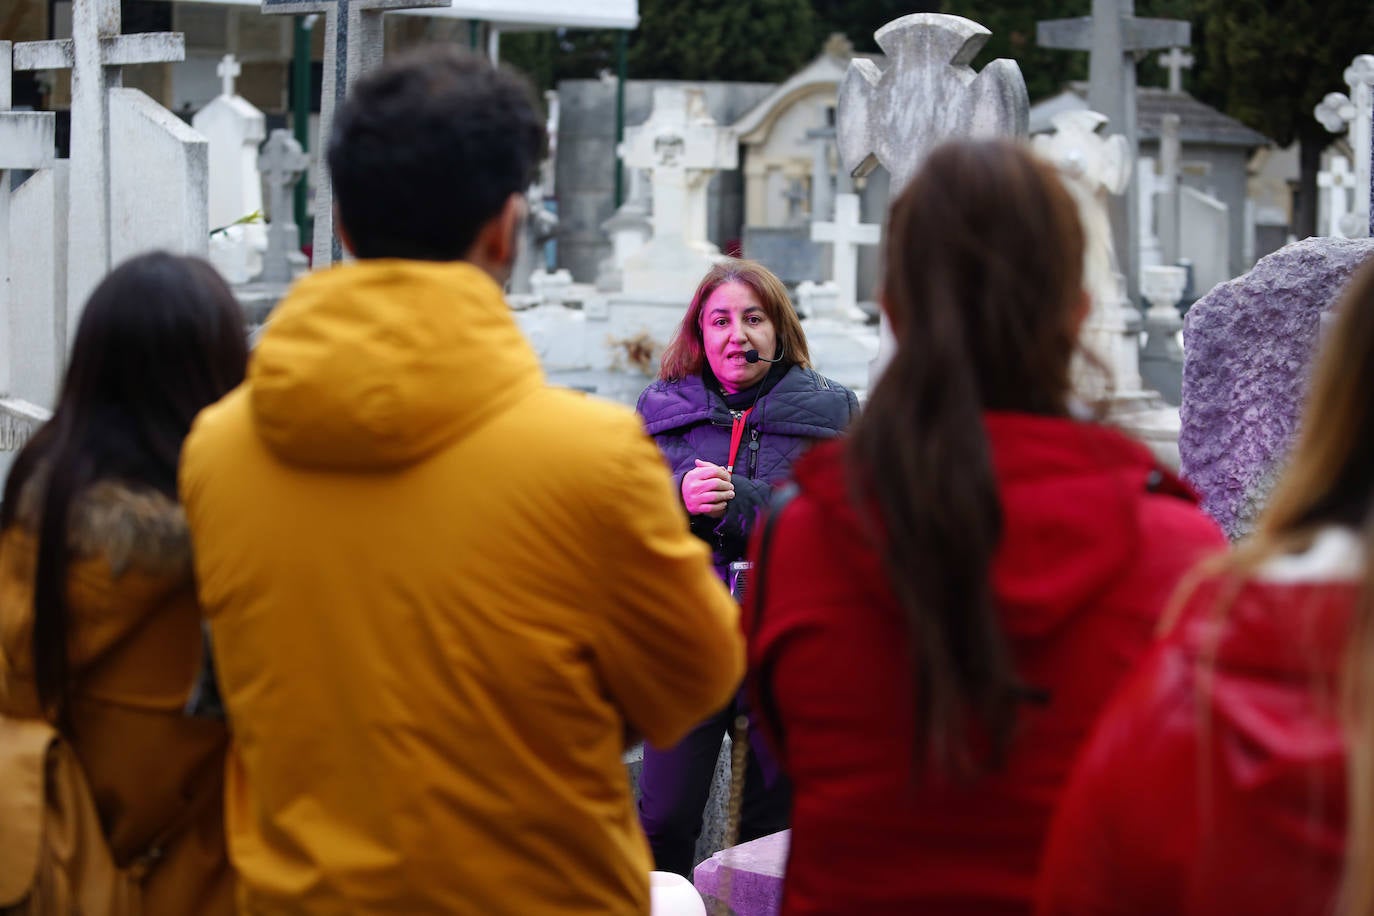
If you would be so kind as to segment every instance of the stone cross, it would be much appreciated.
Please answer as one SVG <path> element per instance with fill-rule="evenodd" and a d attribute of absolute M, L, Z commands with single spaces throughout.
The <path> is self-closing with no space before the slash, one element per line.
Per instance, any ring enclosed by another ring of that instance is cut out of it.
<path fill-rule="evenodd" d="M 296 184 L 309 166 L 309 158 L 289 130 L 275 129 L 260 152 L 259 166 L 268 188 L 271 219 L 268 229 L 268 245 L 263 260 L 263 271 L 259 279 L 266 283 L 290 283 L 294 278 L 293 261 L 300 259 L 298 230 L 293 218 L 293 193 Z"/>
<path fill-rule="evenodd" d="M 70 248 L 68 294 L 70 303 L 81 303 L 113 265 L 111 243 L 110 118 L 108 91 L 122 86 L 122 66 L 181 61 L 185 56 L 182 33 L 121 34 L 121 0 L 72 0 L 72 39 L 22 43 L 14 46 L 14 68 L 18 70 L 71 69 L 70 205 L 68 219 Z"/>
<path fill-rule="evenodd" d="M 802 178 L 794 177 L 789 180 L 787 188 L 783 195 L 788 205 L 788 225 L 795 225 L 805 221 L 805 215 L 803 206 L 811 196 L 806 190 Z"/>
<path fill-rule="evenodd" d="M 860 220 L 860 198 L 855 193 L 838 194 L 835 199 L 835 218 L 833 222 L 813 222 L 811 226 L 811 240 L 817 242 L 828 242 L 832 244 L 832 277 L 839 291 L 839 307 L 846 311 L 856 305 L 857 289 L 857 267 L 858 247 L 862 245 L 877 245 L 880 240 L 881 226 L 874 224 L 863 224 Z"/>
<path fill-rule="evenodd" d="M 382 18 L 386 11 L 417 8 L 449 7 L 452 0 L 261 0 L 263 14 L 297 14 L 324 13 L 326 21 L 321 108 L 319 118 L 320 153 L 317 157 L 313 249 L 313 265 L 320 269 L 343 259 L 342 245 L 334 227 L 334 205 L 325 152 L 331 131 L 334 112 L 343 102 L 349 89 L 359 76 L 382 62 L 384 37 Z"/>
<path fill-rule="evenodd" d="M 1368 236 L 1372 213 L 1370 207 L 1371 185 L 1371 157 L 1374 153 L 1374 146 L 1371 142 L 1371 118 L 1374 107 L 1374 55 L 1364 54 L 1355 57 L 1342 76 L 1350 89 L 1349 96 L 1338 92 L 1328 93 L 1315 109 L 1314 115 L 1330 132 L 1337 133 L 1348 130 L 1350 143 L 1354 152 L 1356 183 L 1354 215 L 1359 222 L 1355 229 L 1355 237 Z"/>
<path fill-rule="evenodd" d="M 853 176 L 865 176 L 880 164 L 891 174 L 890 193 L 895 197 L 912 177 L 927 154 L 945 139 L 1027 135 L 1029 103 L 1024 80 L 1015 61 L 996 59 L 977 74 L 969 65 L 992 34 L 983 26 L 958 16 L 919 13 L 901 17 L 880 28 L 873 37 L 891 62 L 885 71 L 866 58 L 853 59 L 840 87 L 837 117 L 838 145 L 845 169 Z"/>
<path fill-rule="evenodd" d="M 242 67 L 232 54 L 225 54 L 215 71 L 222 81 L 222 96 L 231 97 L 236 95 L 235 81 L 242 71 Z"/>
<path fill-rule="evenodd" d="M 1138 132 L 1136 116 L 1136 53 L 1155 49 L 1185 47 L 1191 43 L 1191 26 L 1185 21 L 1136 18 L 1133 14 L 1135 0 L 1092 0 L 1092 17 L 1037 22 L 1037 42 L 1041 47 L 1090 52 L 1088 108 L 1106 116 L 1111 130 L 1125 137 L 1133 156 L 1138 152 Z M 1137 299 L 1138 283 L 1135 267 L 1136 194 L 1132 191 L 1114 200 L 1110 211 L 1118 258 L 1131 300 Z"/>
<path fill-rule="evenodd" d="M 1345 157 L 1337 155 L 1332 158 L 1329 168 L 1318 173 L 1317 180 L 1318 187 L 1323 191 L 1326 202 L 1325 210 L 1327 219 L 1324 225 L 1319 228 L 1319 236 L 1346 237 L 1350 231 L 1358 235 L 1358 219 L 1352 212 L 1352 190 L 1358 194 L 1356 176 Z"/>
<path fill-rule="evenodd" d="M 1182 70 L 1191 69 L 1195 62 L 1194 56 L 1178 47 L 1174 47 L 1164 54 L 1159 55 L 1157 60 L 1160 65 L 1168 70 L 1169 75 L 1168 84 L 1168 92 L 1173 93 L 1182 93 Z"/>
<path fill-rule="evenodd" d="M 733 131 L 715 124 L 706 110 L 702 91 L 677 88 L 656 88 L 653 94 L 654 105 L 650 118 L 621 145 L 620 154 L 626 167 L 649 171 L 652 193 L 653 246 L 677 244 L 700 248 L 707 245 L 706 216 L 706 184 L 715 172 L 736 168 L 738 160 L 738 143 Z"/>
<path fill-rule="evenodd" d="M 10 339 L 12 299 L 11 294 L 10 212 L 11 178 L 9 171 L 13 169 L 35 170 L 49 167 L 54 159 L 55 114 L 50 112 L 12 112 L 12 43 L 0 41 L 0 395 L 8 395 L 12 390 L 10 374 L 12 364 L 11 349 L 16 343 Z"/>

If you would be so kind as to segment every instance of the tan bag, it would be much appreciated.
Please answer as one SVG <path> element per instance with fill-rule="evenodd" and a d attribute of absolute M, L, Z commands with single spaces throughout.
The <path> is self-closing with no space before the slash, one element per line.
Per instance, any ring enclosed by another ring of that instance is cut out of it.
<path fill-rule="evenodd" d="M 116 867 L 82 768 L 73 751 L 51 724 L 40 720 L 21 720 L 0 716 L 0 913 L 4 916 L 137 916 L 142 912 L 140 883 L 159 855 L 157 848 L 124 869 Z"/>

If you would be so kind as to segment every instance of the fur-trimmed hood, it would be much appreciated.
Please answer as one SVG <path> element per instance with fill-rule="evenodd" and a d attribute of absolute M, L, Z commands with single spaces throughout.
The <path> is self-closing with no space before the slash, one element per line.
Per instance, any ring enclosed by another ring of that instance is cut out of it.
<path fill-rule="evenodd" d="M 137 659 L 121 648 L 134 643 L 176 648 L 187 638 L 180 630 L 190 627 L 195 635 L 197 613 L 168 612 L 185 604 L 195 608 L 195 591 L 189 535 L 183 511 L 175 501 L 159 492 L 107 479 L 85 488 L 72 503 L 68 524 L 67 629 L 72 671 L 100 671 L 99 678 L 142 683 L 137 690 L 118 689 L 130 702 L 170 702 L 175 684 L 183 703 L 197 663 L 194 657 L 169 662 L 161 648 Z M 0 712 L 35 714 L 37 707 L 32 688 L 32 645 L 37 539 L 44 487 L 40 474 L 21 491 L 14 523 L 0 534 Z M 126 660 L 117 665 L 107 663 L 116 656 Z"/>
<path fill-rule="evenodd" d="M 191 576 L 191 547 L 184 511 L 178 503 L 158 491 L 115 480 L 101 480 L 91 485 L 76 497 L 70 511 L 66 541 L 75 558 L 86 559 L 103 556 L 109 564 L 111 574 L 117 578 L 133 567 L 156 576 Z M 35 474 L 23 488 L 16 514 L 17 523 L 36 537 L 38 529 L 46 474 Z"/>

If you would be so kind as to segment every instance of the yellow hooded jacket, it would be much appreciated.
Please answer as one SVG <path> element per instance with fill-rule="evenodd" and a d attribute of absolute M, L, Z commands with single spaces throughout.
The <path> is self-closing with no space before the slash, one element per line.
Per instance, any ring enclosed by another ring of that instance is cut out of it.
<path fill-rule="evenodd" d="M 711 570 L 705 546 L 691 535 L 660 456 L 631 411 L 548 385 L 493 280 L 469 264 L 367 261 L 307 277 L 283 301 L 257 349 L 244 385 L 201 415 L 185 447 L 180 483 L 195 548 L 196 572 L 233 730 L 225 800 L 231 857 L 241 875 L 242 911 L 256 914 L 647 913 L 649 857 L 620 757 L 630 732 L 666 746 L 728 700 L 743 674 L 736 606 Z"/>

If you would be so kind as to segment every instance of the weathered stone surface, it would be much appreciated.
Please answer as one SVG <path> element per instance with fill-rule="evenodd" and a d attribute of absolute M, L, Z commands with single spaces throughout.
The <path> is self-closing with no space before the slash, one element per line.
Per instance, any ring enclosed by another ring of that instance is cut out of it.
<path fill-rule="evenodd" d="M 1292 442 L 1306 390 L 1310 367 L 1323 322 L 1355 269 L 1374 252 L 1374 241 L 1311 238 L 1288 246 L 1261 260 L 1249 273 L 1215 288 L 1189 310 L 1184 329 L 1185 352 L 1180 449 L 1183 474 L 1203 495 L 1203 507 L 1234 540 L 1250 531 Z"/>
<path fill-rule="evenodd" d="M 838 147 L 845 167 L 854 175 L 864 175 L 880 164 L 891 174 L 891 193 L 897 195 L 933 148 L 947 139 L 1027 135 L 1029 103 L 1025 84 L 1016 62 L 1006 59 L 993 60 L 978 74 L 969 65 L 992 34 L 984 26 L 960 17 L 941 14 L 913 14 L 891 21 L 876 32 L 874 38 L 892 62 L 885 71 L 864 57 L 852 61 L 839 93 L 837 120 Z"/>
<path fill-rule="evenodd" d="M 721 900 L 728 890 L 730 912 L 748 916 L 771 916 L 780 912 L 783 882 L 790 845 L 790 831 L 783 831 L 717 853 L 697 866 L 694 872 L 694 885 L 709 904 Z M 729 875 L 729 888 L 724 887 Z"/>

